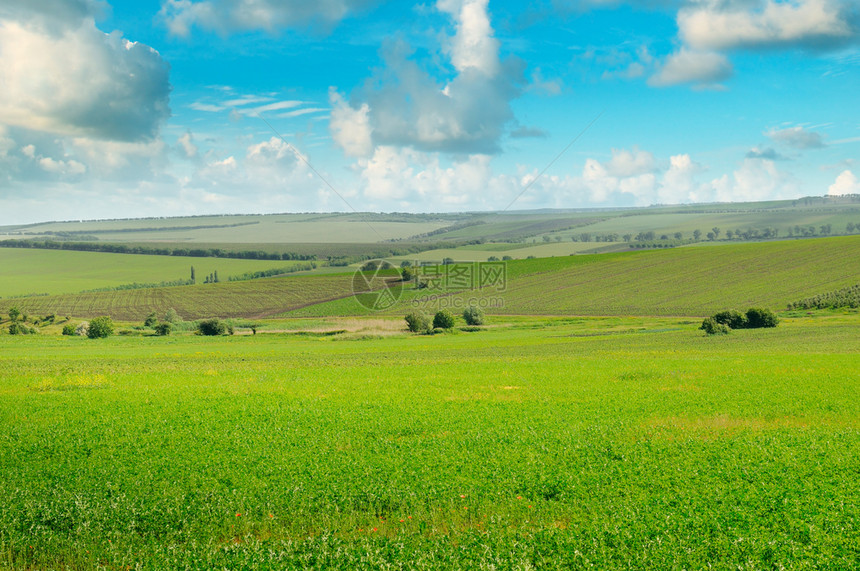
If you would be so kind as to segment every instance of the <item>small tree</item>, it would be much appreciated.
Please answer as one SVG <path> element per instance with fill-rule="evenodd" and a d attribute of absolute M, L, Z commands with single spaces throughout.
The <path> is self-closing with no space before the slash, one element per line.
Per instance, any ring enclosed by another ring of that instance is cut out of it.
<path fill-rule="evenodd" d="M 699 329 L 705 331 L 708 335 L 727 334 L 730 332 L 729 326 L 719 323 L 712 317 L 707 317 L 703 322 Z"/>
<path fill-rule="evenodd" d="M 87 334 L 88 337 L 92 339 L 109 337 L 114 331 L 114 324 L 109 316 L 103 316 L 92 319 L 89 324 L 89 328 Z"/>
<path fill-rule="evenodd" d="M 430 321 L 427 315 L 421 312 L 415 311 L 406 315 L 405 318 L 408 330 L 415 333 L 422 333 L 428 331 L 430 328 Z"/>
<path fill-rule="evenodd" d="M 153 327 L 157 325 L 158 324 L 158 320 L 157 316 L 155 312 L 151 312 L 147 317 L 144 322 L 144 326 L 147 327 Z"/>
<path fill-rule="evenodd" d="M 405 267 L 401 269 L 401 277 L 402 281 L 406 282 L 410 282 L 414 279 L 414 274 L 413 270 L 409 267 Z"/>
<path fill-rule="evenodd" d="M 739 329 L 746 328 L 748 324 L 746 315 L 736 310 L 725 310 L 714 315 L 713 318 L 717 323 L 725 325 L 732 329 Z"/>
<path fill-rule="evenodd" d="M 14 321 L 9 325 L 8 331 L 10 335 L 26 335 L 30 333 L 30 331 L 24 324 Z"/>
<path fill-rule="evenodd" d="M 746 313 L 747 323 L 749 328 L 769 328 L 776 327 L 779 322 L 778 318 L 771 310 L 763 308 L 750 308 Z"/>
<path fill-rule="evenodd" d="M 475 306 L 471 306 L 464 310 L 463 314 L 463 318 L 468 325 L 473 326 L 479 326 L 485 324 L 485 316 L 483 311 L 479 307 Z"/>
<path fill-rule="evenodd" d="M 21 314 L 20 310 L 16 307 L 11 307 L 8 312 L 9 317 L 12 322 L 17 322 L 21 315 Z"/>
<path fill-rule="evenodd" d="M 215 318 L 201 321 L 198 323 L 197 328 L 199 334 L 207 336 L 215 336 L 224 335 L 227 331 L 227 325 L 219 319 Z"/>
<path fill-rule="evenodd" d="M 62 335 L 69 336 L 75 335 L 75 326 L 70 323 L 66 323 L 68 324 L 65 324 L 62 330 Z"/>
<path fill-rule="evenodd" d="M 434 315 L 433 324 L 433 328 L 445 329 L 449 329 L 453 328 L 455 323 L 455 319 L 453 315 L 450 311 L 446 310 L 440 310 Z"/>
<path fill-rule="evenodd" d="M 698 241 L 701 237 L 702 233 L 701 230 L 697 229 L 693 231 L 693 234 L 694 240 Z"/>
<path fill-rule="evenodd" d="M 172 328 L 172 324 L 169 322 L 164 322 L 155 326 L 155 333 L 160 336 L 166 336 L 171 334 Z"/>
<path fill-rule="evenodd" d="M 168 322 L 172 324 L 178 324 L 181 320 L 179 316 L 176 311 L 172 307 L 165 312 L 164 321 Z"/>
<path fill-rule="evenodd" d="M 192 265 L 191 267 L 190 274 L 190 279 L 192 283 L 196 283 L 196 278 L 195 269 Z"/>

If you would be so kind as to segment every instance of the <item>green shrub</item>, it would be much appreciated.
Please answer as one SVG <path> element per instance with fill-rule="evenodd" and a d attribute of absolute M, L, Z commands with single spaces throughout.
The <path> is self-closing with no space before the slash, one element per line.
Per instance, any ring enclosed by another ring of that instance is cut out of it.
<path fill-rule="evenodd" d="M 227 325 L 221 320 L 216 318 L 216 319 L 201 320 L 197 325 L 197 329 L 199 334 L 207 336 L 213 336 L 224 335 L 227 331 Z"/>
<path fill-rule="evenodd" d="M 172 307 L 165 312 L 164 321 L 175 324 L 181 321 L 181 319 L 177 313 Z"/>
<path fill-rule="evenodd" d="M 144 322 L 144 327 L 155 327 L 158 323 L 158 319 L 156 313 L 152 311 L 146 318 Z"/>
<path fill-rule="evenodd" d="M 89 328 L 87 332 L 87 336 L 92 339 L 108 337 L 114 333 L 114 324 L 109 316 L 101 316 L 91 320 L 89 324 Z"/>
<path fill-rule="evenodd" d="M 718 322 L 712 317 L 707 317 L 703 322 L 699 329 L 705 331 L 708 335 L 727 334 L 730 332 L 730 328 L 726 325 Z"/>
<path fill-rule="evenodd" d="M 13 321 L 9 326 L 8 330 L 10 335 L 26 335 L 30 333 L 30 329 L 23 325 L 23 324 L 16 321 Z"/>
<path fill-rule="evenodd" d="M 746 328 L 748 324 L 746 315 L 736 310 L 725 310 L 714 315 L 713 318 L 717 323 L 725 325 L 732 329 L 739 329 Z"/>
<path fill-rule="evenodd" d="M 433 322 L 433 329 L 449 329 L 453 328 L 455 323 L 455 319 L 453 315 L 450 311 L 446 310 L 440 310 L 434 315 Z"/>
<path fill-rule="evenodd" d="M 776 327 L 779 322 L 778 318 L 771 310 L 763 308 L 750 308 L 746 313 L 747 323 L 747 327 L 752 328 L 769 328 Z"/>
<path fill-rule="evenodd" d="M 473 326 L 485 325 L 485 314 L 478 306 L 471 306 L 463 311 L 463 318 L 468 325 Z"/>
<path fill-rule="evenodd" d="M 172 330 L 172 324 L 169 322 L 164 322 L 155 326 L 155 331 L 156 335 L 163 336 L 171 335 L 170 334 Z"/>
<path fill-rule="evenodd" d="M 8 312 L 9 317 L 12 322 L 17 322 L 21 314 L 20 310 L 16 307 L 11 307 Z"/>
<path fill-rule="evenodd" d="M 405 316 L 405 321 L 410 332 L 421 333 L 427 332 L 430 328 L 430 321 L 428 316 L 421 312 L 416 311 L 410 313 Z"/>
<path fill-rule="evenodd" d="M 70 323 L 68 323 L 63 327 L 62 331 L 62 335 L 68 336 L 72 336 L 75 335 L 75 326 Z"/>

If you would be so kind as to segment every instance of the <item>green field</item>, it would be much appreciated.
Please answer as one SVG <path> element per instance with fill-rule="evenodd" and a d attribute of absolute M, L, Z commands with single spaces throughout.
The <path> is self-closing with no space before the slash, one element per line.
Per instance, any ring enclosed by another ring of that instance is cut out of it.
<path fill-rule="evenodd" d="M 50 336 L 0 337 L 0 568 L 14 570 L 71 569 L 669 569 L 852 569 L 860 563 L 860 401 L 856 373 L 860 366 L 856 340 L 858 315 L 821 314 L 786 320 L 775 330 L 742 330 L 717 339 L 702 335 L 694 320 L 642 318 L 516 319 L 473 334 L 346 339 L 274 334 L 228 337 L 113 338 L 98 341 Z"/>
<path fill-rule="evenodd" d="M 75 293 L 95 289 L 121 286 L 137 282 L 147 284 L 189 279 L 191 267 L 195 268 L 197 282 L 201 285 L 207 275 L 218 271 L 220 281 L 227 281 L 230 276 L 276 268 L 290 268 L 301 262 L 285 261 L 265 261 L 222 258 L 203 258 L 47 250 L 0 248 L 0 298 L 32 294 L 56 294 Z"/>

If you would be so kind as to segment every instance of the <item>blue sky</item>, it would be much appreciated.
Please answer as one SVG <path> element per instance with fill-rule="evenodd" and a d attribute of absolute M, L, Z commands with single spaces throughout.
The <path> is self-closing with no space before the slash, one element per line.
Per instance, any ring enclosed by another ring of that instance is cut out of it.
<path fill-rule="evenodd" d="M 313 211 L 396 211 L 429 212 L 537 208 L 573 208 L 789 198 L 808 195 L 860 193 L 860 8 L 855 0 L 543 0 L 531 3 L 478 0 L 441 0 L 416 3 L 375 0 L 27 0 L 0 0 L 0 225 L 58 219 Z"/>

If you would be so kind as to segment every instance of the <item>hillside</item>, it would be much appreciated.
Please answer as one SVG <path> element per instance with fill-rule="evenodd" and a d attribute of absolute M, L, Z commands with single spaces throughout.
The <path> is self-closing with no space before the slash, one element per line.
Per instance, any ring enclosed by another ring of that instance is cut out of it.
<path fill-rule="evenodd" d="M 399 303 L 386 313 L 402 313 L 417 305 L 433 311 L 441 303 L 463 305 L 474 299 L 491 305 L 488 313 L 551 315 L 658 315 L 701 316 L 729 307 L 767 306 L 782 310 L 790 302 L 855 284 L 860 280 L 860 236 L 668 249 L 510 261 L 507 266 L 508 276 L 506 291 L 476 291 L 442 296 L 433 302 L 423 290 L 405 290 Z M 5 312 L 12 304 L 37 315 L 55 314 L 88 317 L 107 314 L 117 319 L 139 320 L 152 311 L 162 312 L 173 306 L 186 320 L 210 316 L 231 317 L 357 315 L 370 313 L 351 298 L 351 273 L 327 275 L 283 277 L 242 282 L 6 300 L 0 300 L 0 311 Z"/>

